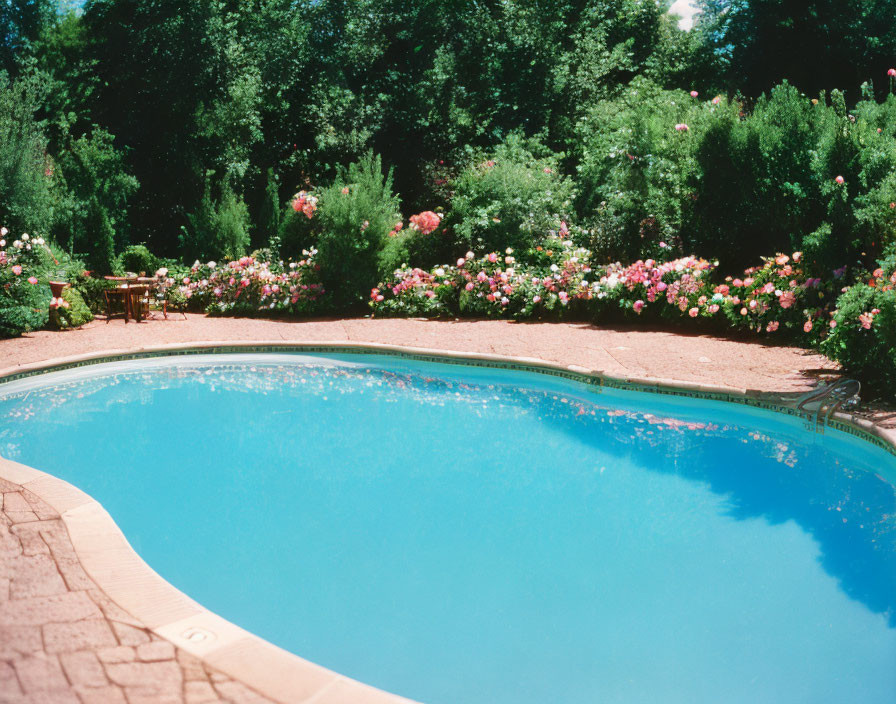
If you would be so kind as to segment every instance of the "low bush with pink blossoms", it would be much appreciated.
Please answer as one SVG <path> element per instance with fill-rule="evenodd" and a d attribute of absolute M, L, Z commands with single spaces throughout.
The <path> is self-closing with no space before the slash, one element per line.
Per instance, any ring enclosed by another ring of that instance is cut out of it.
<path fill-rule="evenodd" d="M 227 315 L 302 315 L 310 313 L 323 294 L 323 289 L 318 279 L 319 268 L 314 260 L 316 250 L 303 251 L 304 258 L 296 262 L 276 262 L 260 261 L 248 255 L 219 266 L 215 261 L 204 264 L 196 262 L 187 273 L 177 278 L 169 277 L 167 283 L 195 309 L 203 309 L 210 314 Z"/>
<path fill-rule="evenodd" d="M 52 252 L 41 237 L 31 237 L 26 232 L 17 237 L 11 236 L 3 226 L 0 230 L 0 337 L 10 337 L 41 328 L 48 323 L 51 296 L 48 284 L 49 272 L 55 261 Z"/>
<path fill-rule="evenodd" d="M 829 333 L 821 344 L 821 350 L 829 357 L 839 362 L 852 373 L 880 384 L 878 390 L 892 397 L 896 382 L 896 256 L 890 256 L 882 261 L 869 278 L 848 288 L 837 300 L 837 305 L 829 324 Z"/>
<path fill-rule="evenodd" d="M 816 342 L 824 336 L 835 300 L 834 287 L 846 269 L 836 270 L 826 282 L 818 278 L 807 277 L 802 264 L 802 254 L 797 252 L 792 255 L 781 254 L 764 259 L 762 265 L 745 270 L 743 277 L 727 277 L 724 283 L 714 289 L 714 296 L 722 295 L 722 305 L 732 326 L 771 333 L 783 330 L 791 331 L 811 342 Z"/>
<path fill-rule="evenodd" d="M 715 276 L 716 264 L 693 256 L 664 261 L 640 260 L 630 264 L 594 265 L 590 250 L 575 246 L 571 240 L 553 237 L 530 253 L 527 264 L 518 262 L 511 249 L 477 258 L 470 252 L 452 265 L 443 265 L 428 271 L 406 267 L 396 270 L 394 278 L 372 290 L 370 305 L 376 315 L 473 316 L 528 318 L 568 316 L 583 319 L 605 319 L 620 316 L 678 320 L 715 319 L 717 327 L 746 329 L 767 334 L 787 335 L 805 342 L 817 342 L 827 331 L 835 300 L 836 271 L 827 282 L 807 277 L 800 263 L 801 253 L 771 257 L 737 277 L 728 276 L 721 284 Z"/>

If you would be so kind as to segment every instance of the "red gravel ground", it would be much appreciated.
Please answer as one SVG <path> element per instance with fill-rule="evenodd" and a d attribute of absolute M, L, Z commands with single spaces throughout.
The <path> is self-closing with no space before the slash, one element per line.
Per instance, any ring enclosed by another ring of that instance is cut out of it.
<path fill-rule="evenodd" d="M 140 323 L 97 320 L 78 330 L 61 332 L 41 331 L 16 339 L 0 341 L 0 374 L 12 372 L 17 365 L 92 352 L 120 350 L 158 344 L 209 341 L 256 341 L 373 342 L 436 349 L 541 358 L 546 361 L 573 364 L 615 376 L 631 376 L 702 383 L 771 392 L 803 392 L 814 386 L 820 377 L 835 373 L 836 365 L 820 355 L 799 348 L 771 345 L 762 341 L 737 341 L 706 335 L 689 335 L 629 328 L 603 328 L 581 323 L 518 323 L 510 321 L 436 321 L 365 318 L 292 322 L 251 319 L 215 318 L 194 314 L 185 319 L 181 315 Z"/>

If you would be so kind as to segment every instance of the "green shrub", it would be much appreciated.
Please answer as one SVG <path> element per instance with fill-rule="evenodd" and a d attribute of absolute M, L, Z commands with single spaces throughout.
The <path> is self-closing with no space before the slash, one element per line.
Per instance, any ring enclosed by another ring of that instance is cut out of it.
<path fill-rule="evenodd" d="M 444 245 L 446 240 L 439 231 L 427 234 L 411 228 L 407 228 L 400 231 L 392 231 L 386 239 L 378 257 L 378 275 L 381 280 L 391 277 L 396 270 L 413 262 L 416 266 L 426 267 L 434 265 L 440 261 L 451 258 L 450 253 Z"/>
<path fill-rule="evenodd" d="M 638 79 L 623 91 L 617 99 L 596 103 L 579 125 L 577 132 L 581 151 L 578 179 L 579 196 L 577 202 L 579 217 L 592 234 L 587 243 L 598 258 L 609 261 L 617 259 L 629 260 L 650 256 L 659 257 L 669 252 L 659 244 L 679 245 L 682 226 L 699 180 L 697 156 L 707 125 L 715 122 L 726 124 L 731 121 L 733 108 L 724 100 L 706 107 L 703 100 L 693 98 L 684 91 L 666 91 L 647 81 Z"/>
<path fill-rule="evenodd" d="M 276 252 L 279 257 L 284 260 L 300 258 L 302 251 L 307 249 L 314 245 L 315 241 L 314 224 L 304 213 L 295 211 L 291 205 L 287 205 L 280 220 L 276 238 L 272 243 L 272 250 Z"/>
<path fill-rule="evenodd" d="M 457 243 L 455 256 L 469 249 L 479 254 L 511 248 L 523 253 L 546 236 L 549 230 L 559 228 L 561 221 L 568 220 L 572 213 L 575 194 L 573 181 L 560 173 L 559 161 L 564 155 L 552 153 L 535 140 L 525 140 L 514 134 L 489 155 L 475 154 L 467 168 L 462 171 L 453 183 L 454 197 L 450 212 L 446 219 L 446 229 L 452 230 Z"/>
<path fill-rule="evenodd" d="M 355 306 L 363 301 L 377 282 L 379 274 L 379 256 L 400 217 L 400 201 L 392 191 L 392 172 L 383 173 L 381 158 L 371 152 L 346 169 L 341 170 L 335 184 L 320 191 L 315 225 L 321 280 L 331 304 L 341 308 Z"/>
<path fill-rule="evenodd" d="M 279 248 L 279 234 L 284 212 L 279 194 L 279 183 L 273 169 L 269 168 L 266 173 L 266 185 L 262 201 L 258 212 L 255 242 L 272 249 L 277 252 Z"/>
<path fill-rule="evenodd" d="M 723 265 L 740 266 L 770 252 L 803 250 L 802 237 L 820 224 L 819 183 L 813 168 L 813 156 L 827 113 L 827 107 L 815 105 L 795 88 L 785 83 L 759 99 L 748 116 L 744 105 L 735 103 L 723 119 L 712 120 L 703 133 L 696 157 L 700 180 L 697 192 L 684 227 L 686 246 L 706 256 L 717 257 Z"/>
<path fill-rule="evenodd" d="M 600 260 L 665 255 L 656 248 L 661 240 L 680 253 L 693 251 L 718 260 L 724 269 L 738 269 L 773 251 L 803 251 L 807 267 L 819 274 L 859 261 L 868 266 L 896 236 L 896 161 L 896 95 L 881 104 L 866 98 L 849 111 L 840 92 L 812 100 L 785 82 L 752 104 L 722 98 L 694 97 L 683 91 L 663 90 L 639 78 L 616 99 L 596 103 L 579 124 L 578 216 L 591 234 L 586 242 Z"/>
<path fill-rule="evenodd" d="M 104 294 L 105 290 L 113 285 L 109 282 L 98 276 L 92 276 L 83 272 L 73 278 L 68 278 L 68 281 L 71 285 L 72 289 L 76 290 L 93 315 L 105 312 L 106 306 Z"/>
<path fill-rule="evenodd" d="M 195 210 L 187 215 L 190 227 L 183 227 L 180 239 L 182 253 L 187 260 L 226 260 L 241 257 L 247 250 L 250 243 L 249 227 L 250 223 L 248 208 L 242 197 L 236 194 L 226 181 L 219 185 L 220 198 L 214 198 L 212 193 L 211 172 L 206 177 L 203 195 Z"/>
<path fill-rule="evenodd" d="M 50 297 L 49 287 L 45 284 L 32 285 L 22 279 L 14 280 L 4 272 L 0 274 L 0 286 L 3 290 L 0 296 L 0 337 L 12 337 L 43 328 L 48 321 Z"/>
<path fill-rule="evenodd" d="M 127 224 L 127 204 L 138 188 L 138 182 L 128 171 L 125 161 L 125 151 L 115 148 L 113 135 L 95 126 L 91 133 L 76 139 L 69 138 L 65 147 L 59 151 L 56 179 L 65 190 L 66 196 L 56 211 L 56 217 L 52 232 L 54 239 L 68 251 L 78 253 L 85 258 L 91 270 L 101 274 L 108 273 L 113 270 L 115 246 Z"/>
<path fill-rule="evenodd" d="M 58 329 L 78 328 L 94 319 L 93 315 L 78 290 L 73 288 L 66 288 L 63 292 L 60 300 L 56 299 L 55 306 L 51 303 L 49 318 L 49 323 Z"/>
<path fill-rule="evenodd" d="M 896 292 L 891 288 L 887 290 L 865 284 L 859 284 L 850 288 L 839 297 L 833 321 L 835 325 L 821 345 L 822 351 L 829 357 L 840 363 L 846 372 L 864 380 L 873 381 L 891 389 L 896 385 Z"/>
<path fill-rule="evenodd" d="M 117 257 L 115 265 L 115 273 L 122 276 L 126 273 L 134 273 L 144 276 L 152 276 L 159 264 L 159 260 L 143 245 L 133 245 L 128 247 Z"/>

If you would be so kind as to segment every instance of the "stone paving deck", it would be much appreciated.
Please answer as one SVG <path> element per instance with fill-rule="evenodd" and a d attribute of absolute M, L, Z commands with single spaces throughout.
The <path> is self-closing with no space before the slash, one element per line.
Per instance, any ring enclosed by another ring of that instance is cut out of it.
<path fill-rule="evenodd" d="M 144 625 L 117 606 L 99 589 L 82 568 L 59 514 L 33 493 L 0 478 L 0 672 L 0 704 L 201 704 L 219 702 L 262 704 L 270 701 L 150 632 Z"/>
<path fill-rule="evenodd" d="M 128 704 L 269 701 L 245 685 L 225 675 L 159 637 L 108 598 L 83 570 L 59 514 L 29 490 L 0 478 L 0 704 L 79 703 L 110 702 Z M 224 319 L 194 315 L 138 324 L 98 320 L 79 330 L 61 333 L 41 331 L 19 339 L 0 341 L 0 375 L 14 372 L 19 366 L 92 352 L 129 350 L 168 343 L 259 340 L 374 343 L 534 358 L 601 371 L 612 376 L 633 376 L 717 385 L 775 393 L 802 393 L 815 385 L 819 378 L 836 375 L 836 366 L 822 356 L 797 348 L 731 340 L 705 335 L 687 335 L 622 328 L 603 329 L 583 324 L 522 324 L 505 321 L 319 320 L 297 323 L 263 320 Z"/>

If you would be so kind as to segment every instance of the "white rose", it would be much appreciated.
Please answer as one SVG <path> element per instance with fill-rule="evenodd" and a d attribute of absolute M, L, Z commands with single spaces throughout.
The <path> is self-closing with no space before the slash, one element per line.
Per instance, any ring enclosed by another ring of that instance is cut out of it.
<path fill-rule="evenodd" d="M 27 233 L 23 233 L 22 237 L 22 241 L 28 242 L 27 241 L 29 240 L 29 236 Z"/>

